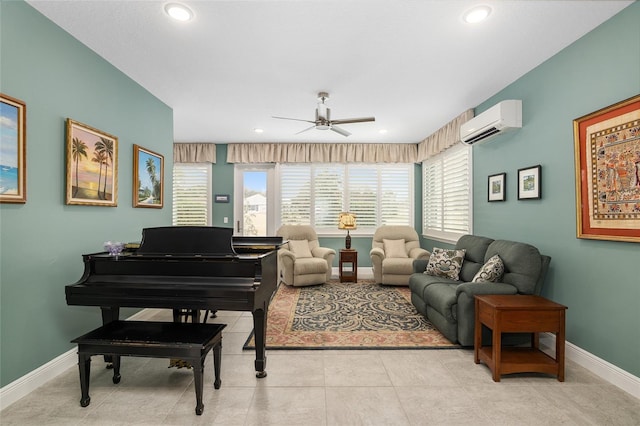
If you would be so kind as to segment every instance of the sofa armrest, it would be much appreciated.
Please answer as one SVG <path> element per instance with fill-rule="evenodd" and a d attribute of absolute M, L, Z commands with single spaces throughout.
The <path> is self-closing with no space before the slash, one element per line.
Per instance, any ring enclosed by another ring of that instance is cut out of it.
<path fill-rule="evenodd" d="M 370 257 L 373 259 L 375 257 L 379 258 L 381 262 L 385 257 L 385 254 L 382 248 L 377 247 L 370 249 Z"/>
<path fill-rule="evenodd" d="M 414 273 L 424 273 L 428 264 L 428 258 L 424 259 L 422 258 L 418 258 L 413 261 L 413 269 Z"/>
<path fill-rule="evenodd" d="M 320 257 L 326 259 L 324 260 L 328 260 L 329 256 L 334 255 L 334 257 L 336 253 L 334 249 L 323 247 L 316 247 L 311 251 L 313 256 L 316 257 Z"/>
<path fill-rule="evenodd" d="M 430 252 L 420 247 L 415 247 L 410 250 L 408 254 L 409 257 L 415 259 L 426 259 L 428 260 L 430 256 Z"/>
<path fill-rule="evenodd" d="M 278 255 L 281 260 L 290 262 L 292 265 L 294 261 L 295 263 L 295 255 L 289 250 L 288 249 L 280 248 L 278 251 Z"/>
<path fill-rule="evenodd" d="M 473 299 L 475 295 L 494 294 L 504 294 L 506 295 L 517 294 L 518 291 L 516 287 L 510 284 L 503 283 L 483 282 L 476 283 L 470 282 L 464 283 L 457 286 L 456 291 L 456 299 L 461 293 L 465 293 L 470 299 Z"/>

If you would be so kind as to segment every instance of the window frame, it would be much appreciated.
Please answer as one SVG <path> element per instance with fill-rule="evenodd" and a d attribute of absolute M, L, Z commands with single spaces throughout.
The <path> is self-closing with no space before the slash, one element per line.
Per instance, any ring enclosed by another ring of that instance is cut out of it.
<path fill-rule="evenodd" d="M 175 213 L 177 205 L 176 200 L 176 191 L 180 183 L 179 179 L 176 179 L 176 167 L 197 168 L 202 168 L 206 170 L 206 188 L 205 192 L 206 218 L 206 224 L 197 224 L 193 226 L 211 226 L 212 222 L 213 199 L 212 186 L 213 165 L 210 163 L 174 163 L 172 170 L 173 181 L 172 194 L 172 226 L 189 226 L 187 225 L 176 225 L 175 217 Z"/>

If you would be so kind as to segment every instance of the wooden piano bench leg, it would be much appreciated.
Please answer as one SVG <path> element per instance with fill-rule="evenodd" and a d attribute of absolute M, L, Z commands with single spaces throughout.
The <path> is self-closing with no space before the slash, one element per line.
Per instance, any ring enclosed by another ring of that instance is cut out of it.
<path fill-rule="evenodd" d="M 214 382 L 214 388 L 218 390 L 221 386 L 221 380 L 220 376 L 221 366 L 221 358 L 222 354 L 221 350 L 222 346 L 220 342 L 213 348 L 214 368 L 215 379 Z"/>
<path fill-rule="evenodd" d="M 90 371 L 91 361 L 91 357 L 92 356 L 78 352 L 79 361 L 78 363 L 79 369 L 81 389 L 81 397 L 80 404 L 82 407 L 86 407 L 90 404 L 89 387 Z"/>
<path fill-rule="evenodd" d="M 114 355 L 113 358 L 113 366 L 114 374 L 112 380 L 114 384 L 118 384 L 121 380 L 120 369 L 121 356 L 119 355 Z"/>
<path fill-rule="evenodd" d="M 201 415 L 203 412 L 204 406 L 202 401 L 203 397 L 203 376 L 204 356 L 200 359 L 194 359 L 190 360 L 193 368 L 194 378 L 194 382 L 196 397 L 196 406 L 195 411 L 196 415 Z"/>

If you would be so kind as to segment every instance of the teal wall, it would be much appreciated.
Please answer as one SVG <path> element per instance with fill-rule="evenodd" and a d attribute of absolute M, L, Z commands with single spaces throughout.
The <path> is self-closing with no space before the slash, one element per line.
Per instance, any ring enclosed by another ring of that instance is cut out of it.
<path fill-rule="evenodd" d="M 71 307 L 66 305 L 64 287 L 78 280 L 83 270 L 81 254 L 100 251 L 105 240 L 139 241 L 143 226 L 171 225 L 171 175 L 173 132 L 172 110 L 108 63 L 25 3 L 2 1 L 0 8 L 0 92 L 25 101 L 27 108 L 27 203 L 23 205 L 0 204 L 0 383 L 4 386 L 71 349 L 70 340 L 100 324 L 100 309 L 91 307 Z M 65 206 L 65 121 L 68 117 L 119 137 L 118 207 Z M 165 155 L 165 204 L 163 209 L 134 209 L 132 205 L 133 143 Z M 124 310 L 123 316 L 136 311 Z"/>
<path fill-rule="evenodd" d="M 576 214 L 573 123 L 574 119 L 640 93 L 640 3 L 634 3 L 619 14 L 562 51 L 477 107 L 480 112 L 504 99 L 523 99 L 523 129 L 474 146 L 474 234 L 531 243 L 553 258 L 543 295 L 568 306 L 567 319 L 567 341 L 635 375 L 640 377 L 640 274 L 635 264 L 640 260 L 640 244 L 576 239 Z M 517 201 L 517 169 L 538 164 L 542 165 L 542 200 Z M 487 175 L 507 172 L 507 202 L 487 203 Z"/>

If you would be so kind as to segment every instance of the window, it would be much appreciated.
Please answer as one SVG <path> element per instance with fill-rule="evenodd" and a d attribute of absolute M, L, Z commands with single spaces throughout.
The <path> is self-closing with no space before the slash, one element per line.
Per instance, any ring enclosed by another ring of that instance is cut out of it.
<path fill-rule="evenodd" d="M 395 224 L 413 225 L 413 164 L 302 164 L 283 164 L 279 167 L 280 197 L 280 216 L 282 224 L 312 224 L 318 233 L 337 234 L 337 221 L 340 212 L 347 211 L 356 213 L 358 231 L 373 232 L 378 226 Z"/>
<path fill-rule="evenodd" d="M 472 172 L 471 168 L 472 160 L 472 148 L 460 143 L 423 162 L 423 235 L 435 239 L 455 243 L 461 235 L 472 233 Z"/>
<path fill-rule="evenodd" d="M 209 226 L 211 222 L 211 164 L 207 163 L 175 163 L 173 170 L 173 225 L 182 226 Z"/>

